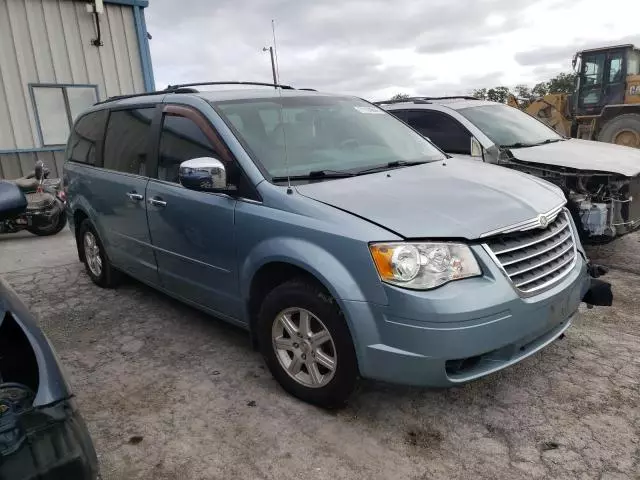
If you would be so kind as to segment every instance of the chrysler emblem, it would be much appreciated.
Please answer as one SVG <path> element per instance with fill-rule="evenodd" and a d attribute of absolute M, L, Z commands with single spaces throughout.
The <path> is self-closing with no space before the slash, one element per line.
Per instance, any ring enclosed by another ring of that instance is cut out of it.
<path fill-rule="evenodd" d="M 541 215 L 538 216 L 538 219 L 539 227 L 543 229 L 547 227 L 549 222 L 546 216 L 541 214 Z"/>

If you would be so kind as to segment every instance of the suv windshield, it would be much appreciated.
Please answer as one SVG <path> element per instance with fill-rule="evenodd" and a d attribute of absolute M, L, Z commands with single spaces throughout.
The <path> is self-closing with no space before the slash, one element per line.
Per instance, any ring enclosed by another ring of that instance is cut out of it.
<path fill-rule="evenodd" d="M 498 146 L 505 147 L 525 147 L 563 140 L 563 137 L 547 126 L 529 115 L 515 108 L 499 104 L 458 109 L 458 112 L 470 121 Z"/>
<path fill-rule="evenodd" d="M 311 172 L 328 171 L 335 173 L 354 173 L 377 166 L 386 167 L 403 166 L 412 162 L 420 162 L 443 159 L 444 155 L 430 142 L 390 114 L 356 97 L 312 96 L 293 96 L 212 102 L 215 109 L 235 131 L 237 137 L 271 177 L 307 175 Z M 323 178 L 331 178 L 336 176 L 327 175 Z M 285 164 L 285 157 L 288 163 L 288 170 Z"/>

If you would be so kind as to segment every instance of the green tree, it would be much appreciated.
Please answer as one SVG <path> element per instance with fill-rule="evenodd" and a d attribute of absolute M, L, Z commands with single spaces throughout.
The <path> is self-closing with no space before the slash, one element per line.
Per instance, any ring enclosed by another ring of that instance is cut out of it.
<path fill-rule="evenodd" d="M 549 93 L 566 93 L 570 94 L 574 92 L 575 86 L 576 77 L 577 73 L 561 73 L 554 77 L 547 82 L 548 88 Z"/>
<path fill-rule="evenodd" d="M 485 88 L 480 88 L 482 89 L 477 89 L 473 90 L 471 95 L 476 98 L 483 100 L 487 100 L 487 89 Z"/>
<path fill-rule="evenodd" d="M 396 101 L 400 100 L 404 100 L 410 98 L 409 94 L 399 93 L 394 95 L 390 99 Z"/>
<path fill-rule="evenodd" d="M 548 82 L 540 82 L 535 85 L 532 89 L 532 94 L 534 98 L 541 97 L 549 93 L 549 91 Z"/>
<path fill-rule="evenodd" d="M 492 88 L 487 90 L 486 99 L 492 101 L 502 103 L 506 103 L 510 92 L 509 87 L 499 86 L 498 87 Z"/>
<path fill-rule="evenodd" d="M 531 88 L 529 86 L 522 84 L 521 84 L 514 87 L 514 95 L 519 99 L 526 100 L 530 100 L 532 96 Z"/>
<path fill-rule="evenodd" d="M 565 93 L 569 94 L 573 93 L 575 87 L 576 73 L 561 73 L 545 82 L 540 82 L 533 87 L 532 92 L 534 97 L 540 97 L 547 94 L 558 93 Z"/>
<path fill-rule="evenodd" d="M 514 90 L 511 94 L 517 99 L 518 103 L 521 108 L 526 108 L 530 104 L 534 97 L 532 90 L 528 85 L 520 84 L 516 86 L 515 85 Z"/>
<path fill-rule="evenodd" d="M 576 73 L 561 73 L 547 81 L 537 83 L 531 89 L 528 85 L 521 84 L 514 87 L 513 91 L 504 86 L 499 86 L 491 88 L 482 88 L 473 90 L 471 95 L 479 99 L 493 101 L 503 103 L 507 102 L 509 95 L 514 95 L 518 100 L 521 106 L 526 107 L 535 99 L 551 93 L 573 93 L 575 84 Z"/>

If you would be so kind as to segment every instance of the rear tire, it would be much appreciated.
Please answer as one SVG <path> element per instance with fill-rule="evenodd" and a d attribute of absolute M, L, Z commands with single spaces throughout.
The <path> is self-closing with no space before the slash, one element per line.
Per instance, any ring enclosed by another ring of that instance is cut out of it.
<path fill-rule="evenodd" d="M 257 329 L 260 350 L 271 373 L 288 393 L 306 402 L 325 408 L 339 408 L 345 405 L 356 384 L 358 373 L 357 359 L 352 339 L 343 315 L 333 298 L 321 289 L 304 279 L 296 279 L 277 286 L 264 299 L 258 316 Z"/>
<path fill-rule="evenodd" d="M 26 229 L 31 233 L 38 236 L 49 236 L 54 235 L 60 232 L 65 226 L 67 222 L 67 218 L 66 213 L 64 209 L 62 209 L 55 224 L 44 227 L 38 226 L 31 226 Z"/>
<path fill-rule="evenodd" d="M 598 135 L 598 140 L 604 142 L 617 144 L 636 148 L 640 148 L 640 114 L 623 114 L 612 119 L 607 122 L 600 131 Z"/>
<path fill-rule="evenodd" d="M 81 249 L 81 254 L 87 273 L 95 284 L 103 288 L 114 288 L 119 282 L 120 278 L 120 274 L 110 263 L 103 245 L 95 229 L 89 219 L 85 219 L 81 224 L 79 229 L 78 244 L 78 248 Z"/>

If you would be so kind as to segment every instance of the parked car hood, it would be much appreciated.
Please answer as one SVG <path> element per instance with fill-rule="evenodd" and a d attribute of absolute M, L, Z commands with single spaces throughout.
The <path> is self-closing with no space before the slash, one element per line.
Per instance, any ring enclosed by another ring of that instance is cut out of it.
<path fill-rule="evenodd" d="M 456 238 L 477 239 L 484 233 L 534 218 L 539 214 L 550 211 L 565 201 L 562 191 L 550 183 L 516 171 L 460 158 L 451 158 L 444 161 L 439 161 L 412 167 L 399 168 L 378 173 L 343 179 L 322 181 L 297 186 L 297 191 L 308 197 L 364 218 L 406 238 Z"/>
<path fill-rule="evenodd" d="M 576 139 L 568 139 L 568 140 L 532 147 L 513 149 L 510 151 L 516 159 L 528 162 L 566 167 L 582 170 L 591 170 L 615 173 L 631 177 L 640 175 L 640 149 L 607 143 Z"/>

